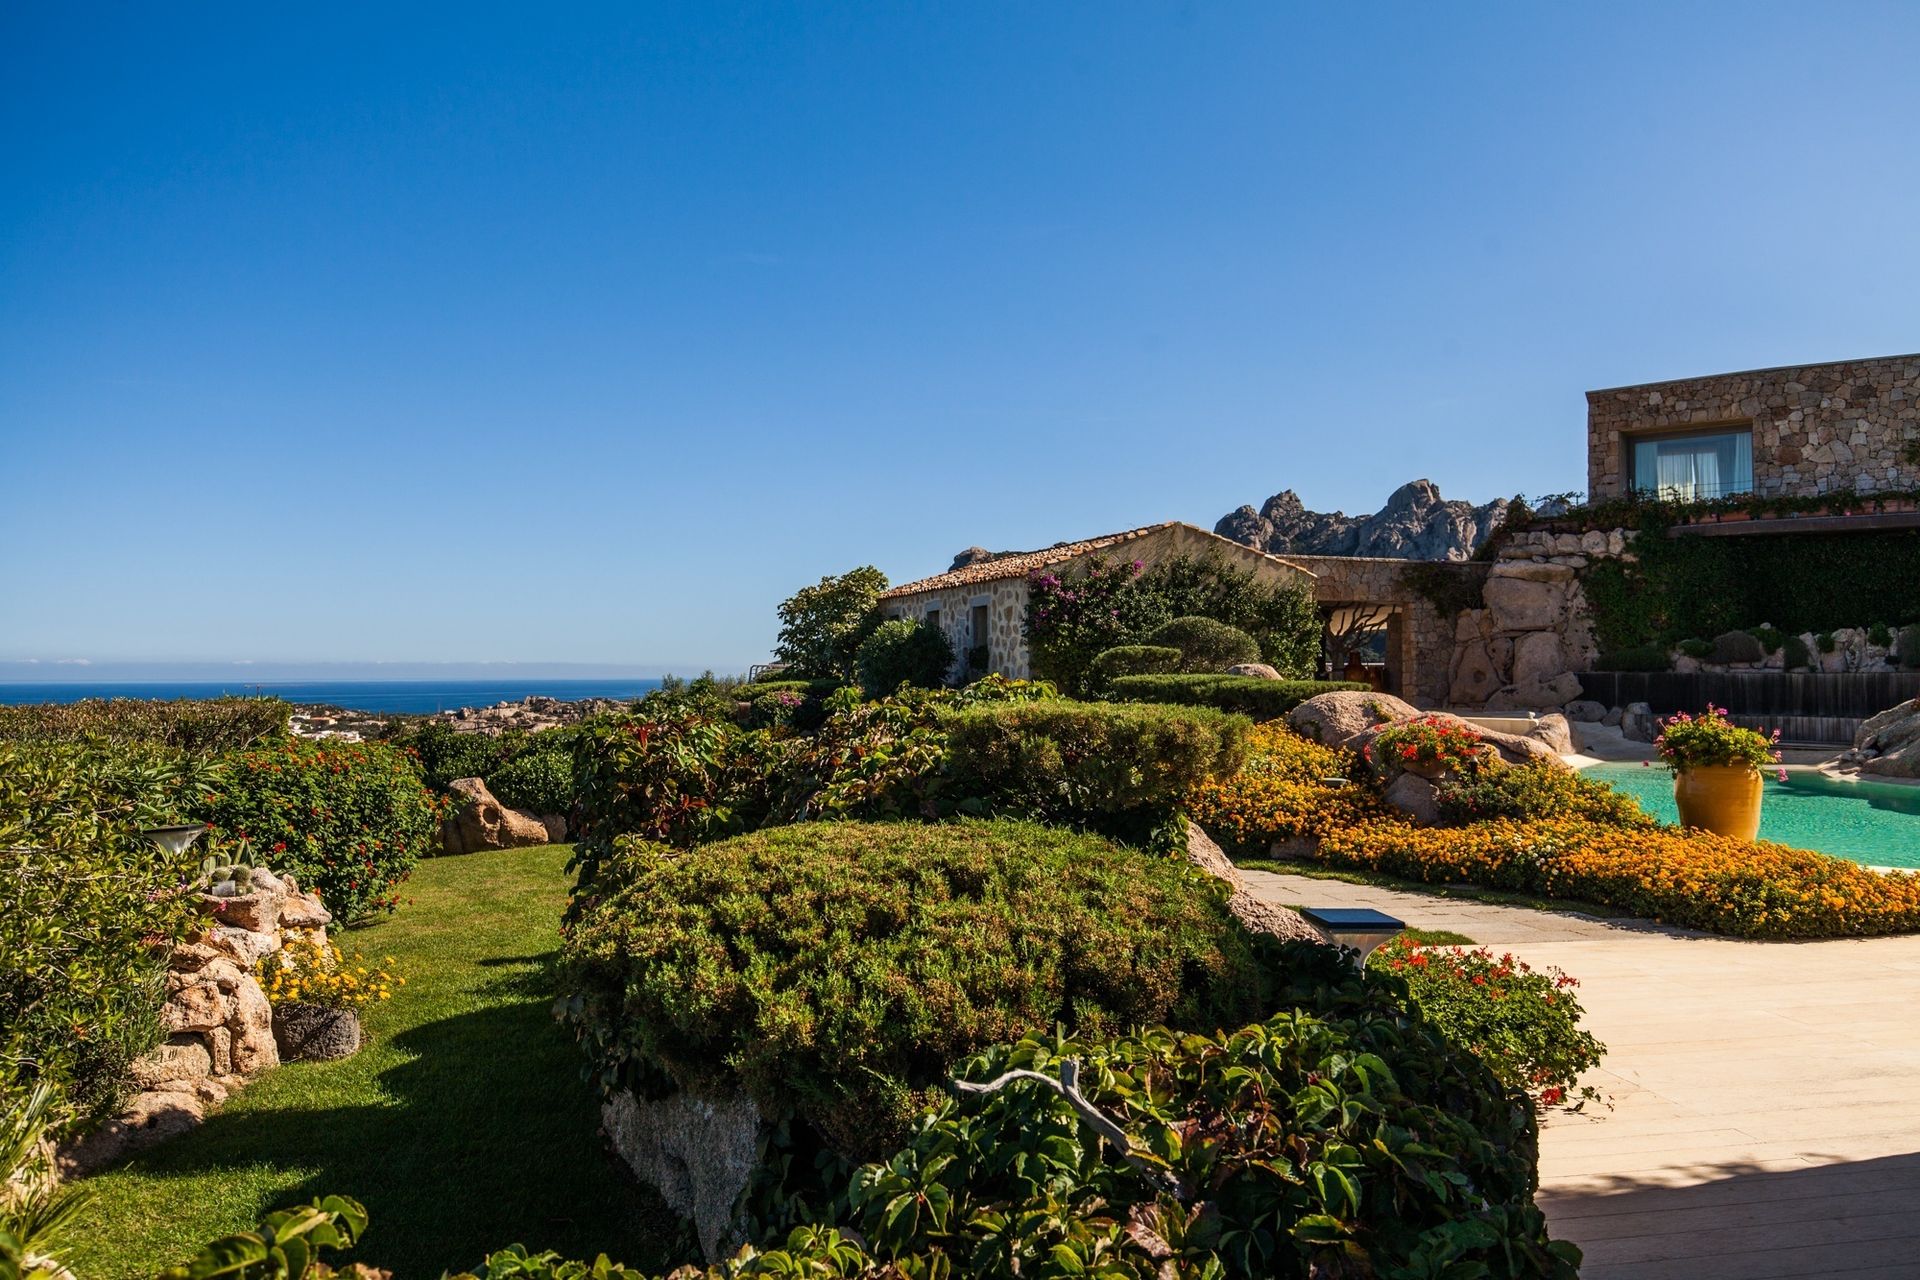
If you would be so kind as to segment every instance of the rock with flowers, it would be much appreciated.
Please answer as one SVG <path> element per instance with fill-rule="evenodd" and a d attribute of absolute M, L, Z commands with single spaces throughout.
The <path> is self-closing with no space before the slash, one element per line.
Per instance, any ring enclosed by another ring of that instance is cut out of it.
<path fill-rule="evenodd" d="M 1425 712 L 1396 697 L 1374 692 L 1339 691 L 1320 694 L 1306 700 L 1287 714 L 1287 722 L 1298 734 L 1338 750 L 1362 750 L 1370 739 L 1384 728 L 1419 719 L 1460 726 L 1473 732 L 1508 763 L 1519 764 L 1538 759 L 1554 759 L 1572 749 L 1570 727 L 1564 715 L 1555 714 L 1539 716 L 1525 735 L 1480 728 L 1446 712 Z"/>
<path fill-rule="evenodd" d="M 250 1078 L 279 1064 L 271 1005 L 255 973 L 260 958 L 279 952 L 290 940 L 322 941 L 332 917 L 315 894 L 302 891 L 296 881 L 263 868 L 247 868 L 245 878 L 211 883 L 198 896 L 208 918 L 207 926 L 175 946 L 169 955 L 160 1017 L 166 1041 L 132 1065 L 132 1100 L 117 1117 L 63 1148 L 58 1155 L 63 1176 L 86 1174 L 193 1127 Z"/>

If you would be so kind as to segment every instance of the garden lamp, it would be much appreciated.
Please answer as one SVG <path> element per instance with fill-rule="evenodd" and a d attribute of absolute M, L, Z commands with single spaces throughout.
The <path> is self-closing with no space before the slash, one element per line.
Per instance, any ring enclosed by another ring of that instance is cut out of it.
<path fill-rule="evenodd" d="M 203 824 L 191 824 L 159 827 L 141 830 L 140 834 L 150 840 L 169 856 L 177 856 L 190 847 L 207 830 Z"/>
<path fill-rule="evenodd" d="M 1371 951 L 1399 934 L 1405 927 L 1403 921 L 1376 910 L 1363 908 L 1324 908 L 1302 907 L 1299 914 L 1336 945 L 1357 950 L 1356 967 L 1364 970 L 1366 958 Z"/>

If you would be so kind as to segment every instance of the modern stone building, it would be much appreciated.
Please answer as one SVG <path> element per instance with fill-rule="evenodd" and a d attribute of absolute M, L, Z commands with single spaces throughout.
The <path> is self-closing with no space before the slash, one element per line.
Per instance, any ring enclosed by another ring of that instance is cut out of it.
<path fill-rule="evenodd" d="M 928 621 L 943 631 L 963 665 L 972 651 L 985 647 L 984 661 L 968 665 L 1013 678 L 1029 678 L 1031 673 L 1025 630 L 1030 574 L 1041 571 L 1059 572 L 1097 556 L 1112 561 L 1138 561 L 1145 569 L 1178 556 L 1217 554 L 1229 562 L 1252 571 L 1263 581 L 1312 588 L 1315 575 L 1289 560 L 1259 552 L 1195 526 L 1179 522 L 1166 522 L 1124 532 L 1057 545 L 1047 549 L 994 556 L 882 592 L 879 607 L 889 617 Z"/>
<path fill-rule="evenodd" d="M 1588 392 L 1589 496 L 1593 502 L 1622 496 L 1631 490 L 1692 501 L 1752 492 L 1764 496 L 1815 496 L 1852 490 L 1862 494 L 1920 487 L 1920 354 L 1720 374 Z"/>

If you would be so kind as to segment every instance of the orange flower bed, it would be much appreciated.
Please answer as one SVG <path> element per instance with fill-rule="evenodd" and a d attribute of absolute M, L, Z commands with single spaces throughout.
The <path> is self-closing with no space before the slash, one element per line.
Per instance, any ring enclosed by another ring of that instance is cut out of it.
<path fill-rule="evenodd" d="M 1826 938 L 1920 931 L 1920 875 L 1879 873 L 1843 859 L 1766 842 L 1750 842 L 1675 828 L 1618 829 L 1565 820 L 1518 822 L 1501 820 L 1457 828 L 1415 828 L 1395 821 L 1371 822 L 1323 834 L 1318 857 L 1329 865 L 1363 868 L 1430 883 L 1461 882 L 1590 902 L 1677 925 L 1754 939 Z"/>
<path fill-rule="evenodd" d="M 1329 780 L 1361 777 L 1362 768 L 1356 757 L 1305 739 L 1276 721 L 1256 726 L 1248 734 L 1249 759 L 1240 774 L 1202 784 L 1188 797 L 1188 815 L 1227 849 L 1244 854 L 1264 853 L 1274 841 L 1300 837 L 1315 838 L 1364 823 L 1389 821 L 1393 812 L 1366 786 Z"/>

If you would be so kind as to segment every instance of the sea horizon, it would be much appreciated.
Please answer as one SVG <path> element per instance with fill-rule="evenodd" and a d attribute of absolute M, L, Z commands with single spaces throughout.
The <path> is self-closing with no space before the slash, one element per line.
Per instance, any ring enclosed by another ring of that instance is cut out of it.
<path fill-rule="evenodd" d="M 465 707 L 481 707 L 538 696 L 574 701 L 589 698 L 639 698 L 663 685 L 660 677 L 554 678 L 530 677 L 458 680 L 154 680 L 0 683 L 0 705 L 75 702 L 90 698 L 130 698 L 157 701 L 228 696 L 274 696 L 296 705 L 321 705 L 372 713 L 429 714 Z"/>

